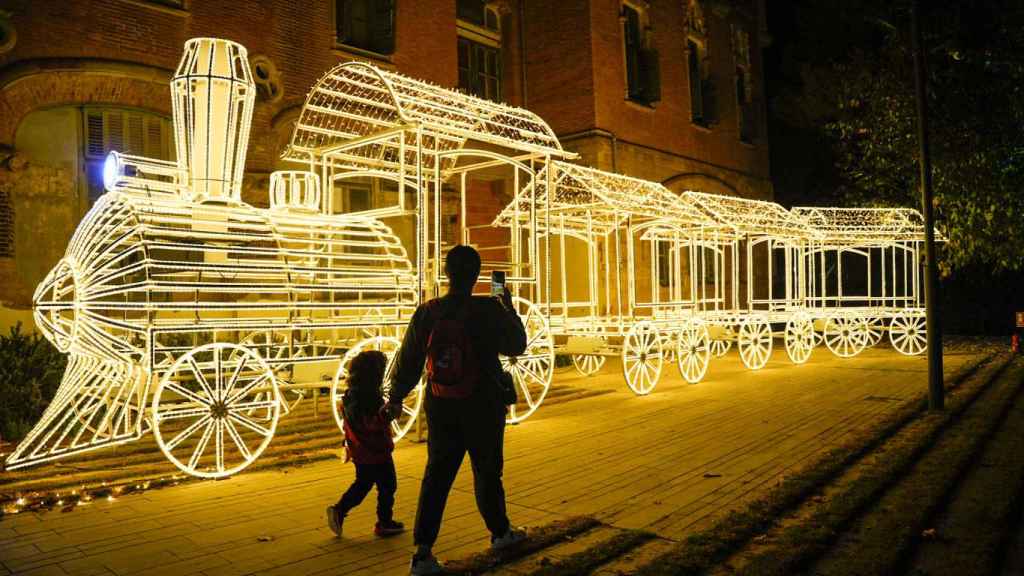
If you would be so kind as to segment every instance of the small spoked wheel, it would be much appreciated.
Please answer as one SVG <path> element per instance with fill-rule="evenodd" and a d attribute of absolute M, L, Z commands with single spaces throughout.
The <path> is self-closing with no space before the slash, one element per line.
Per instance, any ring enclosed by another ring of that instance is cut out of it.
<path fill-rule="evenodd" d="M 578 373 L 584 376 L 590 376 L 600 371 L 604 365 L 606 360 L 605 356 L 594 354 L 573 354 L 572 357 L 573 364 Z"/>
<path fill-rule="evenodd" d="M 927 349 L 926 320 L 922 314 L 904 311 L 894 316 L 890 324 L 889 331 L 890 340 L 894 348 L 903 355 L 917 355 L 922 353 Z"/>
<path fill-rule="evenodd" d="M 715 358 L 719 358 L 723 356 L 731 349 L 732 341 L 725 339 L 717 339 L 711 341 L 710 346 L 711 352 Z"/>
<path fill-rule="evenodd" d="M 762 368 L 767 362 L 771 355 L 773 344 L 773 334 L 769 322 L 764 318 L 753 316 L 745 319 L 739 329 L 737 346 L 743 363 L 748 369 L 756 370 Z"/>
<path fill-rule="evenodd" d="M 511 374 L 516 388 L 517 402 L 510 406 L 506 418 L 507 423 L 518 423 L 529 417 L 542 403 L 549 389 L 552 380 L 554 367 L 554 342 L 548 322 L 538 306 L 521 297 L 513 297 L 513 305 L 522 320 L 527 335 L 527 345 L 523 354 L 513 357 L 500 356 L 503 369 Z"/>
<path fill-rule="evenodd" d="M 881 318 L 874 317 L 872 318 L 866 318 L 862 320 L 862 325 L 861 330 L 865 337 L 865 347 L 872 347 L 880 342 L 884 334 L 885 329 L 884 322 Z"/>
<path fill-rule="evenodd" d="M 664 361 L 661 345 L 662 341 L 657 327 L 649 321 L 639 321 L 631 326 L 624 337 L 622 353 L 622 360 L 624 375 L 628 386 L 638 395 L 645 395 L 650 393 L 658 382 Z"/>
<path fill-rule="evenodd" d="M 862 319 L 839 316 L 827 318 L 824 329 L 824 339 L 827 346 L 837 357 L 852 357 L 860 353 L 866 347 L 865 335 Z"/>
<path fill-rule="evenodd" d="M 386 402 L 389 396 L 391 376 L 395 363 L 395 359 L 401 343 L 397 338 L 386 336 L 375 336 L 361 341 L 347 351 L 342 358 L 334 378 L 331 389 L 331 403 L 332 413 L 340 430 L 344 431 L 344 418 L 343 399 L 347 384 L 351 362 L 361 352 L 375 350 L 384 353 L 387 359 L 383 387 L 383 394 Z M 419 414 L 423 398 L 423 385 L 422 380 L 403 400 L 402 413 L 391 422 L 394 442 L 400 440 L 413 426 Z"/>
<path fill-rule="evenodd" d="M 211 343 L 192 349 L 177 360 L 164 375 L 155 392 L 152 404 L 154 437 L 165 456 L 177 467 L 190 475 L 207 478 L 222 478 L 236 473 L 250 465 L 268 446 L 274 434 L 281 412 L 281 402 L 275 376 L 265 361 L 252 349 L 229 343 Z"/>
<path fill-rule="evenodd" d="M 793 316 L 787 322 L 785 330 L 785 344 L 787 353 L 793 364 L 801 364 L 806 363 L 813 351 L 816 341 L 813 323 L 808 315 L 802 313 Z"/>
<path fill-rule="evenodd" d="M 702 380 L 707 371 L 711 355 L 710 341 L 707 326 L 698 318 L 686 318 L 681 325 L 676 344 L 676 360 L 681 375 L 688 383 L 695 384 Z"/>

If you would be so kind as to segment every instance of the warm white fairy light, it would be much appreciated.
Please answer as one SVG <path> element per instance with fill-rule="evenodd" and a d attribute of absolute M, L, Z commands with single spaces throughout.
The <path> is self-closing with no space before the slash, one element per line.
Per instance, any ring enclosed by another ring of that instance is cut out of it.
<path fill-rule="evenodd" d="M 805 362 L 815 341 L 814 321 L 840 317 L 814 292 L 806 255 L 836 239 L 836 224 L 770 203 L 690 192 L 677 196 L 658 184 L 572 165 L 548 124 L 528 111 L 483 100 L 356 62 L 333 68 L 310 90 L 284 158 L 301 169 L 272 173 L 267 210 L 242 202 L 241 185 L 255 92 L 244 48 L 226 40 L 202 38 L 189 41 L 171 83 L 177 156 L 173 163 L 112 152 L 104 168 L 105 193 L 82 220 L 64 256 L 36 289 L 34 314 L 40 331 L 70 358 L 61 387 L 39 422 L 5 460 L 9 470 L 136 440 L 151 429 L 164 455 L 188 476 L 223 477 L 247 467 L 267 448 L 279 420 L 332 373 L 332 399 L 341 396 L 347 371 L 346 351 L 372 347 L 392 352 L 417 304 L 444 291 L 443 248 L 455 242 L 474 244 L 484 253 L 485 271 L 504 269 L 529 336 L 527 353 L 503 363 L 513 374 L 521 401 L 510 410 L 509 421 L 526 419 L 543 402 L 552 378 L 556 336 L 581 372 L 594 373 L 609 354 L 622 354 L 626 382 L 640 395 L 652 391 L 666 359 L 675 360 L 686 381 L 702 379 L 711 355 L 736 340 L 744 363 L 755 369 L 768 362 L 775 326 L 785 325 L 786 348 L 795 363 Z M 488 181 L 501 169 L 514 201 L 492 222 L 469 225 L 469 177 L 480 170 Z M 393 184 L 388 200 L 356 214 L 335 194 L 349 181 Z M 917 315 L 907 296 L 895 299 L 889 331 L 909 338 L 906 351 L 919 353 Z M 918 242 L 888 219 L 877 230 L 858 224 L 855 237 L 838 242 Z M 419 411 L 421 388 L 416 389 L 395 429 L 399 437 L 411 428 Z M 784 270 L 754 259 L 754 248 L 786 254 Z M 578 249 L 589 273 L 569 275 L 568 251 Z M 461 207 L 454 225 L 445 211 L 453 190 Z M 773 294 L 773 274 L 786 277 L 784 294 Z M 867 325 L 847 322 L 846 331 L 870 330 Z M 897 212 L 893 218 L 914 222 L 911 212 Z M 767 296 L 754 291 L 767 277 Z M 498 231 L 505 240 L 479 240 Z M 91 501 L 83 486 L 78 505 Z M 569 281 L 587 283 L 574 291 Z"/>
<path fill-rule="evenodd" d="M 823 319 L 823 334 L 826 345 L 838 356 L 849 357 L 878 342 L 887 331 L 894 349 L 907 356 L 925 352 L 927 341 L 926 334 L 921 252 L 925 236 L 924 219 L 918 211 L 907 208 L 853 208 L 797 207 L 792 211 L 815 228 L 818 237 L 808 255 L 807 301 L 815 316 Z M 842 269 L 853 265 L 860 275 L 852 286 Z M 944 236 L 937 232 L 936 239 L 944 242 Z"/>

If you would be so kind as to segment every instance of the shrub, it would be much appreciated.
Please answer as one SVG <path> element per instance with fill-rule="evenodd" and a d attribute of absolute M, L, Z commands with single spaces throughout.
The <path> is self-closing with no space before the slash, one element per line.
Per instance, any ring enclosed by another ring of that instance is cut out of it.
<path fill-rule="evenodd" d="M 65 355 L 57 350 L 54 346 L 38 334 L 21 332 L 21 324 L 17 323 L 7 335 L 0 334 L 0 438 L 7 440 L 21 439 L 41 416 L 44 410 L 54 396 L 61 381 L 67 361 Z"/>

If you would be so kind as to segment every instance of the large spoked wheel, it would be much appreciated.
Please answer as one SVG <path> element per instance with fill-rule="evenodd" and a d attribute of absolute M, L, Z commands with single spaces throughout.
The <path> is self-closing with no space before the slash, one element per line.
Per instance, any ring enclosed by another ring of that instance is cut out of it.
<path fill-rule="evenodd" d="M 902 312 L 892 318 L 889 329 L 889 337 L 894 348 L 903 355 L 917 355 L 922 353 L 927 349 L 926 322 L 924 315 L 907 312 Z"/>
<path fill-rule="evenodd" d="M 805 314 L 797 314 L 788 320 L 785 329 L 785 344 L 787 353 L 793 364 L 801 364 L 806 363 L 813 351 L 816 341 L 813 323 L 809 316 Z"/>
<path fill-rule="evenodd" d="M 681 375 L 688 383 L 695 384 L 702 380 L 707 371 L 711 355 L 710 339 L 707 327 L 699 318 L 687 318 L 682 322 L 676 344 L 676 360 Z"/>
<path fill-rule="evenodd" d="M 773 344 L 773 336 L 770 324 L 767 320 L 759 317 L 747 317 L 741 325 L 738 336 L 738 348 L 743 364 L 749 369 L 755 370 L 764 367 L 771 355 Z"/>
<path fill-rule="evenodd" d="M 590 376 L 600 371 L 604 365 L 606 360 L 605 356 L 594 354 L 574 354 L 572 357 L 573 364 L 578 373 L 584 376 Z"/>
<path fill-rule="evenodd" d="M 281 401 L 275 377 L 266 362 L 253 350 L 239 345 L 226 343 L 211 343 L 192 349 L 177 360 L 164 375 L 155 392 L 152 404 L 154 437 L 165 456 L 177 467 L 190 475 L 207 478 L 222 478 L 238 472 L 250 465 L 268 446 L 274 434 L 281 412 Z"/>
<path fill-rule="evenodd" d="M 503 369 L 511 374 L 516 387 L 517 403 L 510 406 L 505 420 L 509 423 L 518 423 L 529 417 L 542 403 L 549 389 L 553 375 L 554 365 L 554 342 L 548 322 L 538 306 L 520 297 L 513 297 L 513 305 L 522 320 L 527 336 L 527 345 L 523 354 L 515 357 L 500 356 Z"/>
<path fill-rule="evenodd" d="M 824 329 L 824 339 L 827 346 L 837 357 L 852 357 L 860 353 L 866 347 L 865 333 L 861 319 L 838 316 L 839 317 L 829 317 L 826 321 Z"/>
<path fill-rule="evenodd" d="M 402 344 L 397 338 L 387 336 L 375 336 L 361 341 L 347 351 L 342 358 L 334 378 L 331 389 L 331 403 L 332 413 L 340 430 L 344 431 L 344 421 L 343 398 L 347 385 L 350 365 L 353 359 L 362 352 L 372 350 L 383 352 L 387 359 L 383 389 L 383 394 L 386 402 L 389 396 L 391 376 L 397 352 Z M 419 414 L 423 399 L 423 385 L 421 381 L 403 400 L 402 413 L 391 422 L 394 441 L 398 441 L 412 428 Z"/>
<path fill-rule="evenodd" d="M 631 326 L 623 339 L 622 360 L 624 375 L 628 386 L 638 395 L 645 395 L 650 393 L 658 382 L 664 361 L 661 345 L 662 341 L 657 327 L 649 321 L 639 321 Z"/>

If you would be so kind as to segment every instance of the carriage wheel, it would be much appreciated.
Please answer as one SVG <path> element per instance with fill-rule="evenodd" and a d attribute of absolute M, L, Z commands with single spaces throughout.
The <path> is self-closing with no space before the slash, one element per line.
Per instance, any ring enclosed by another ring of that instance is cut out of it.
<path fill-rule="evenodd" d="M 738 348 L 743 364 L 748 368 L 754 370 L 762 368 L 767 362 L 771 355 L 773 344 L 773 336 L 770 324 L 765 319 L 758 317 L 747 317 L 741 325 L 738 336 Z"/>
<path fill-rule="evenodd" d="M 693 318 L 686 318 L 681 326 L 676 344 L 676 360 L 681 375 L 688 383 L 695 384 L 702 380 L 706 373 L 711 355 L 711 350 L 709 334 L 706 326 L 701 320 Z"/>
<path fill-rule="evenodd" d="M 252 463 L 268 446 L 274 434 L 281 412 L 280 396 L 275 377 L 265 361 L 253 350 L 239 345 L 226 343 L 211 343 L 194 348 L 182 356 L 166 371 L 155 392 L 152 404 L 154 436 L 165 456 L 177 467 L 190 475 L 207 478 L 222 478 L 240 471 Z"/>
<path fill-rule="evenodd" d="M 279 383 L 285 380 L 290 380 L 293 364 L 284 362 L 302 357 L 306 354 L 301 349 L 297 352 L 290 351 L 287 342 L 280 334 L 269 331 L 260 331 L 247 334 L 238 344 L 252 349 L 271 366 Z M 283 413 L 287 416 L 305 397 L 305 389 L 283 388 L 280 391 Z M 309 330 L 298 331 L 300 341 L 309 337 Z M 269 392 L 263 392 L 264 397 L 269 398 Z"/>
<path fill-rule="evenodd" d="M 510 406 L 505 420 L 509 423 L 518 423 L 529 417 L 542 403 L 549 389 L 552 380 L 554 367 L 554 343 L 548 322 L 538 306 L 520 297 L 513 297 L 513 305 L 522 320 L 527 336 L 527 345 L 523 354 L 515 357 L 500 356 L 503 369 L 511 374 L 515 383 L 518 400 L 516 404 Z"/>
<path fill-rule="evenodd" d="M 808 360 L 815 346 L 816 340 L 813 323 L 806 314 L 797 314 L 788 320 L 785 329 L 785 342 L 787 354 L 794 364 L 803 364 Z"/>
<path fill-rule="evenodd" d="M 601 370 L 605 363 L 606 357 L 601 355 L 591 354 L 574 354 L 572 357 L 573 364 L 578 373 L 584 376 L 590 376 Z"/>
<path fill-rule="evenodd" d="M 865 318 L 862 322 L 861 330 L 865 340 L 865 347 L 873 347 L 881 341 L 885 329 L 884 322 L 881 318 L 875 317 L 873 318 Z"/>
<path fill-rule="evenodd" d="M 903 355 L 917 355 L 922 353 L 927 349 L 926 326 L 926 320 L 923 315 L 909 312 L 902 312 L 893 317 L 889 327 L 889 337 L 894 348 Z"/>
<path fill-rule="evenodd" d="M 824 329 L 824 337 L 826 345 L 837 357 L 852 357 L 860 353 L 866 347 L 865 334 L 862 324 L 862 319 L 841 317 L 829 317 L 826 321 Z"/>
<path fill-rule="evenodd" d="M 639 321 L 632 325 L 624 337 L 622 353 L 622 360 L 624 375 L 628 386 L 638 395 L 645 395 L 650 393 L 654 388 L 660 376 L 664 359 L 661 346 L 662 341 L 657 327 L 649 321 Z"/>
<path fill-rule="evenodd" d="M 732 344 L 732 340 L 711 340 L 710 345 L 711 353 L 717 358 L 724 356 L 731 348 Z"/>
<path fill-rule="evenodd" d="M 361 341 L 347 351 L 342 358 L 334 378 L 331 389 L 331 403 L 332 413 L 339 429 L 344 431 L 344 417 L 342 402 L 347 383 L 351 362 L 361 351 L 376 350 L 385 354 L 387 361 L 383 385 L 383 394 L 386 402 L 389 396 L 391 376 L 395 363 L 396 354 L 402 344 L 397 338 L 386 336 L 375 336 Z M 419 414 L 423 398 L 423 385 L 422 380 L 403 400 L 402 413 L 391 424 L 394 440 L 398 441 L 412 428 Z"/>

